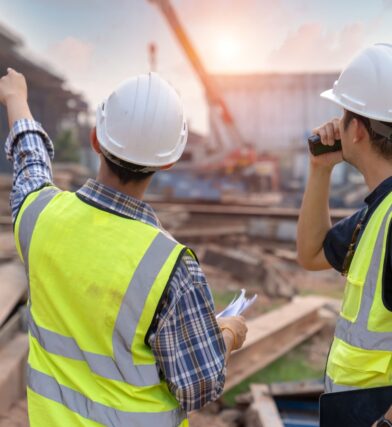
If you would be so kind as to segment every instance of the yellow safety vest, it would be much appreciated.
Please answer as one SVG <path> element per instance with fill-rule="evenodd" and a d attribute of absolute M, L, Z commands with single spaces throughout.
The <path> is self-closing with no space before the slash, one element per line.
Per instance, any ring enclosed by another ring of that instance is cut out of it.
<path fill-rule="evenodd" d="M 390 193 L 375 210 L 366 226 L 358 245 L 348 273 L 343 302 L 327 364 L 326 375 L 326 392 L 333 392 L 353 389 L 392 385 L 392 313 L 385 308 L 382 298 L 382 290 L 383 270 L 387 238 L 392 215 L 392 193 Z"/>
<path fill-rule="evenodd" d="M 29 195 L 23 204 L 15 225 L 15 235 L 19 254 L 24 262 L 29 281 L 29 310 L 28 407 L 31 427 L 93 427 L 97 426 L 126 427 L 188 427 L 186 415 L 169 389 L 165 380 L 160 378 L 156 360 L 145 339 L 170 277 L 186 248 L 155 227 L 99 209 L 79 199 L 75 193 L 61 191 L 54 187 L 47 187 Z"/>

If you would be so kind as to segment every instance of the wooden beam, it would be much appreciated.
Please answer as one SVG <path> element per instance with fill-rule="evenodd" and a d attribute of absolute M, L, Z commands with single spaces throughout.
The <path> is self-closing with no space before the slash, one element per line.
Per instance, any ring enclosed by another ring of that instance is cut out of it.
<path fill-rule="evenodd" d="M 225 248 L 221 246 L 209 245 L 205 250 L 202 260 L 204 264 L 210 265 L 227 272 L 241 280 L 252 278 L 251 279 L 256 282 L 262 282 L 266 274 L 262 259 L 237 248 Z"/>
<path fill-rule="evenodd" d="M 196 227 L 188 227 L 188 226 L 177 229 L 170 230 L 173 235 L 178 239 L 199 238 L 219 237 L 225 235 L 246 234 L 248 228 L 246 224 L 238 224 L 236 225 L 223 225 Z"/>
<path fill-rule="evenodd" d="M 16 262 L 14 263 L 8 263 L 0 266 L 0 276 L 1 280 L 0 285 L 0 328 L 12 312 L 16 305 L 24 298 L 27 291 L 27 281 L 23 267 L 21 263 Z"/>
<path fill-rule="evenodd" d="M 26 366 L 28 350 L 28 334 L 17 334 L 12 341 L 0 351 L 0 415 L 5 414 L 13 404 L 26 394 Z"/>
<path fill-rule="evenodd" d="M 284 427 L 282 420 L 280 416 L 274 400 L 270 395 L 268 390 L 268 386 L 264 384 L 252 384 L 250 387 L 253 398 L 252 408 L 256 413 L 258 418 L 259 426 L 262 427 Z"/>
<path fill-rule="evenodd" d="M 317 332 L 324 326 L 326 320 L 319 318 L 319 310 L 326 304 L 326 299 L 319 297 L 307 297 L 295 298 L 294 301 L 278 309 L 248 321 L 248 332 L 247 339 L 242 349 L 232 353 L 228 363 L 225 391 L 230 389 L 254 373 L 268 365 Z"/>

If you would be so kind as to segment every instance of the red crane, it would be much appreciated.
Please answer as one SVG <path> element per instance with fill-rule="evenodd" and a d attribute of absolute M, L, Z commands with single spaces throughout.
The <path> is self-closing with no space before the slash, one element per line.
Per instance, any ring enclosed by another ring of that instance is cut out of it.
<path fill-rule="evenodd" d="M 215 153 L 210 153 L 204 162 L 198 166 L 204 169 L 219 169 L 223 168 L 232 170 L 238 168 L 245 167 L 253 163 L 256 159 L 255 151 L 245 143 L 239 132 L 232 115 L 226 103 L 221 95 L 220 91 L 212 76 L 208 74 L 196 50 L 186 32 L 169 0 L 147 0 L 157 5 L 163 14 L 201 81 L 204 87 L 207 99 L 210 109 L 212 125 L 218 140 Z"/>

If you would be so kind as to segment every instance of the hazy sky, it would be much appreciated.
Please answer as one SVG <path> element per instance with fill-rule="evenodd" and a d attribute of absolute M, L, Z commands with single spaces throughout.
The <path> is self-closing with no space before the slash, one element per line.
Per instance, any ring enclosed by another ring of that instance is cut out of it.
<path fill-rule="evenodd" d="M 361 47 L 380 41 L 392 43 L 392 0 L 171 0 L 189 35 L 196 46 L 208 70 L 212 72 L 241 73 L 269 71 L 340 70 Z M 188 117 L 193 128 L 203 132 L 207 130 L 207 112 L 202 87 L 163 17 L 155 6 L 144 0 L 0 0 L 1 12 L 0 21 L 23 38 L 30 50 L 46 60 L 62 75 L 68 79 L 72 87 L 84 93 L 93 108 L 120 82 L 127 77 L 149 70 L 147 47 L 150 42 L 158 44 L 158 71 L 175 85 L 183 97 Z"/>

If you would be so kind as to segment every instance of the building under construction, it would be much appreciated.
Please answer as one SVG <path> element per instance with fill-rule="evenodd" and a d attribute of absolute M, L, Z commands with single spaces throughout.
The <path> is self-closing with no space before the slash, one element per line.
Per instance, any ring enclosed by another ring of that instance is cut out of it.
<path fill-rule="evenodd" d="M 215 78 L 234 117 L 239 130 L 244 140 L 253 145 L 260 152 L 275 152 L 284 149 L 296 150 L 301 148 L 306 149 L 306 140 L 311 134 L 314 127 L 323 123 L 332 117 L 340 115 L 340 111 L 335 105 L 320 98 L 320 93 L 331 87 L 338 78 L 338 73 L 332 72 L 328 73 L 268 73 L 237 75 L 216 75 Z M 214 120 L 210 120 L 212 140 L 215 134 Z"/>
<path fill-rule="evenodd" d="M 34 57 L 32 53 L 27 50 L 22 39 L 0 23 L 0 75 L 6 74 L 6 69 L 10 67 L 24 74 L 27 80 L 29 88 L 29 102 L 33 115 L 37 121 L 41 122 L 51 138 L 55 141 L 58 135 L 65 129 L 72 129 L 73 134 L 84 148 L 88 143 L 88 133 L 86 124 L 88 111 L 88 105 L 81 95 L 66 88 L 64 79 L 55 72 L 49 65 Z M 0 138 L 4 141 L 8 134 L 8 124 L 4 108 L 0 113 Z M 2 149 L 0 156 L 0 172 L 11 171 Z"/>

